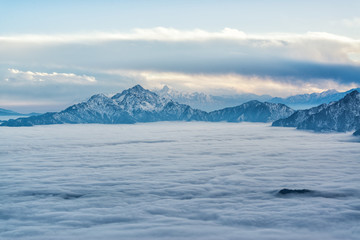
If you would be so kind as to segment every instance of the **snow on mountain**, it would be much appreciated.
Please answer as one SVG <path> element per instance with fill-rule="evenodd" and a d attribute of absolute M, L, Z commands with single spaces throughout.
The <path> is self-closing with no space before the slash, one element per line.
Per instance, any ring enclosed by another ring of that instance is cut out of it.
<path fill-rule="evenodd" d="M 60 112 L 46 113 L 41 115 L 24 118 L 19 118 L 14 120 L 10 120 L 2 124 L 4 126 L 29 126 L 38 125 L 59 124 L 68 123 L 72 124 L 79 123 L 103 123 L 107 124 L 116 123 L 134 123 L 135 121 L 128 113 L 124 111 L 111 99 L 102 94 L 98 94 L 93 96 L 86 102 L 81 103 L 71 106 L 64 110 Z"/>
<path fill-rule="evenodd" d="M 317 131 L 335 131 L 340 132 L 351 131 L 355 130 L 360 129 L 360 94 L 358 91 L 354 90 L 338 101 L 328 104 L 324 104 L 314 108 L 308 110 L 298 111 L 286 119 L 282 119 L 274 122 L 272 126 L 287 126 L 296 127 L 299 129 L 305 129 Z"/>
<path fill-rule="evenodd" d="M 324 109 L 316 114 L 314 114 L 298 125 L 298 129 L 309 129 L 317 131 L 337 131 L 339 132 L 352 131 L 360 128 L 360 93 L 355 90 L 348 94 L 342 99 L 329 105 L 329 106 Z"/>
<path fill-rule="evenodd" d="M 168 87 L 169 86 L 165 86 L 159 90 L 154 90 L 158 95 L 166 99 L 170 99 L 176 102 L 189 105 L 193 108 L 200 109 L 206 111 L 212 111 L 228 107 L 236 106 L 252 100 L 266 101 L 272 98 L 270 96 L 266 95 L 244 94 L 240 94 L 223 96 L 219 96 L 211 95 L 199 92 L 187 93 L 189 92 L 181 92 Z"/>
<path fill-rule="evenodd" d="M 329 90 L 319 93 L 303 94 L 291 96 L 286 98 L 282 98 L 276 97 L 269 100 L 269 102 L 278 103 L 282 103 L 293 108 L 298 109 L 308 108 L 313 106 L 317 106 L 324 103 L 328 104 L 328 103 L 332 102 L 337 101 L 344 97 L 349 93 L 355 90 L 360 90 L 360 89 L 351 89 L 351 90 L 344 92 L 339 92 L 335 90 Z"/>
<path fill-rule="evenodd" d="M 328 90 L 320 93 L 302 94 L 291 96 L 286 98 L 272 97 L 268 95 L 244 94 L 240 94 L 221 96 L 212 95 L 196 92 L 190 93 L 177 91 L 165 85 L 162 89 L 153 91 L 158 94 L 158 95 L 166 99 L 172 100 L 180 103 L 189 105 L 194 108 L 201 109 L 205 111 L 212 111 L 224 108 L 236 106 L 252 100 L 256 100 L 264 102 L 277 103 L 281 103 L 295 109 L 306 109 L 317 106 L 324 103 L 328 103 L 339 100 L 354 90 L 360 90 L 360 89 L 354 89 L 344 92 L 339 92 L 335 90 Z"/>
<path fill-rule="evenodd" d="M 319 112 L 328 106 L 328 104 L 323 104 L 309 109 L 303 110 L 299 110 L 290 116 L 286 118 L 282 118 L 278 120 L 273 122 L 272 126 L 294 127 L 296 127 L 310 116 Z"/>
<path fill-rule="evenodd" d="M 87 101 L 73 105 L 60 112 L 47 113 L 42 115 L 20 118 L 3 122 L 1 126 L 26 126 L 50 124 L 77 123 L 95 123 L 110 124 L 144 122 L 165 121 L 221 121 L 238 122 L 242 121 L 259 122 L 264 122 L 275 121 L 272 126 L 296 127 L 300 129 L 311 129 L 317 131 L 347 131 L 360 129 L 360 99 L 358 91 L 353 91 L 337 102 L 326 103 L 310 109 L 295 111 L 284 104 L 263 102 L 255 100 L 244 103 L 235 107 L 230 107 L 213 111 L 209 113 L 201 110 L 195 109 L 186 104 L 179 103 L 170 99 L 170 95 L 175 95 L 194 99 L 197 98 L 208 104 L 213 101 L 214 97 L 201 94 L 185 95 L 165 87 L 162 90 L 162 95 L 168 97 L 162 97 L 155 93 L 145 89 L 139 85 L 137 85 L 111 97 L 101 94 L 94 95 Z M 333 94 L 333 92 L 322 93 L 322 96 L 329 95 Z"/>
<path fill-rule="evenodd" d="M 206 120 L 207 113 L 200 110 L 193 109 L 187 105 L 177 103 L 170 100 L 159 97 L 157 94 L 143 88 L 139 84 L 134 87 L 117 94 L 110 98 L 103 94 L 98 94 L 91 97 L 88 101 L 73 105 L 60 112 L 48 113 L 42 115 L 25 118 L 20 118 L 4 122 L 1 126 L 26 126 L 52 124 L 59 124 L 68 123 L 72 124 L 81 123 L 100 123 L 107 124 L 128 123 L 143 122 L 181 120 Z"/>
<path fill-rule="evenodd" d="M 184 104 L 189 105 L 194 108 L 201 109 L 207 111 L 213 108 L 216 104 L 216 100 L 210 95 L 208 95 L 204 93 L 196 93 L 198 92 L 190 93 L 177 91 L 173 89 L 171 89 L 167 86 L 164 86 L 162 89 L 153 91 L 155 92 L 161 97 L 165 99 L 170 100 Z"/>
<path fill-rule="evenodd" d="M 131 115 L 127 112 L 122 109 L 114 100 L 108 97 L 103 94 L 98 94 L 93 96 L 86 102 L 74 105 L 64 110 L 59 113 L 54 113 L 54 118 L 61 123 L 106 123 L 110 124 L 115 123 L 134 123 L 135 121 Z"/>
<path fill-rule="evenodd" d="M 138 85 L 126 90 L 111 97 L 101 94 L 94 95 L 88 101 L 73 105 L 60 112 L 47 113 L 42 115 L 25 118 L 20 118 L 4 122 L 1 126 L 26 126 L 50 124 L 59 124 L 68 123 L 72 124 L 81 123 L 99 123 L 106 124 L 129 123 L 142 122 L 165 121 L 227 121 L 238 122 L 243 121 L 266 122 L 271 121 L 291 115 L 294 111 L 283 104 L 265 103 L 257 101 L 251 101 L 236 107 L 223 109 L 209 113 L 193 108 L 188 105 L 179 103 L 159 96 L 155 93 L 145 89 Z"/>
<path fill-rule="evenodd" d="M 178 102 L 190 102 L 195 101 L 198 103 L 213 103 L 214 101 L 211 95 L 208 95 L 204 93 L 193 92 L 195 93 L 180 92 L 173 89 L 171 89 L 167 86 L 165 86 L 160 90 L 155 91 L 158 95 L 164 98 L 174 100 L 183 100 Z"/>
<path fill-rule="evenodd" d="M 155 93 L 145 89 L 139 85 L 137 85 L 132 88 L 125 90 L 121 93 L 115 94 L 111 99 L 115 100 L 121 108 L 131 114 L 135 114 L 136 112 L 143 111 L 159 111 L 164 108 L 164 106 L 171 100 L 160 97 Z"/>
<path fill-rule="evenodd" d="M 287 117 L 294 113 L 294 110 L 290 108 L 283 104 L 270 103 L 266 102 L 265 103 L 257 101 L 258 100 L 254 100 L 235 107 L 227 108 L 215 111 L 209 113 L 209 119 L 212 121 L 220 121 L 239 122 L 243 121 L 256 122 L 267 122 L 276 120 L 282 118 Z"/>

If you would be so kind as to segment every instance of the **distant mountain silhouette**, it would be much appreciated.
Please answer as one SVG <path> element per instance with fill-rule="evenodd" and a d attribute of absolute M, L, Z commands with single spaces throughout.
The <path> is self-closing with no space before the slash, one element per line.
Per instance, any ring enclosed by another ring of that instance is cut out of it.
<path fill-rule="evenodd" d="M 162 89 L 153 91 L 161 97 L 168 99 L 200 109 L 206 111 L 212 111 L 224 108 L 236 106 L 252 100 L 257 100 L 262 102 L 281 103 L 295 109 L 305 109 L 317 106 L 324 103 L 328 103 L 339 100 L 354 90 L 360 91 L 360 89 L 354 89 L 344 92 L 339 92 L 335 90 L 329 90 L 319 93 L 304 94 L 294 95 L 286 98 L 274 97 L 267 95 L 259 95 L 248 93 L 237 94 L 220 96 L 207 94 L 200 92 L 189 93 L 175 90 L 165 85 Z"/>
<path fill-rule="evenodd" d="M 271 96 L 267 95 L 259 95 L 248 93 L 241 94 L 227 95 L 220 96 L 207 94 L 200 92 L 195 92 L 191 93 L 178 91 L 168 87 L 169 86 L 164 86 L 162 89 L 153 91 L 161 97 L 175 101 L 180 103 L 189 105 L 193 108 L 197 108 L 206 111 L 212 111 L 228 107 L 231 107 L 239 105 L 252 100 L 266 101 L 272 98 Z"/>
<path fill-rule="evenodd" d="M 360 89 L 351 89 L 351 90 L 344 92 L 339 92 L 335 90 L 330 90 L 319 93 L 303 94 L 291 96 L 286 98 L 282 98 L 276 97 L 269 100 L 269 102 L 280 103 L 286 104 L 287 105 L 291 107 L 297 108 L 297 109 L 305 107 L 314 106 L 320 105 L 325 103 L 327 104 L 331 102 L 337 101 L 344 97 L 349 93 L 355 90 L 360 91 Z"/>
<path fill-rule="evenodd" d="M 20 116 L 25 115 L 14 111 L 9 110 L 0 108 L 0 116 Z"/>
<path fill-rule="evenodd" d="M 20 118 L 13 120 L 6 121 L 0 126 L 26 126 L 56 124 L 69 124 L 92 123 L 112 124 L 161 121 L 220 121 L 239 122 L 243 121 L 260 122 L 267 122 L 290 116 L 295 111 L 290 108 L 282 104 L 268 103 L 264 103 L 257 101 L 251 101 L 235 107 L 218 110 L 209 113 L 201 110 L 195 109 L 185 104 L 181 104 L 170 99 L 163 98 L 151 91 L 145 89 L 139 85 L 133 87 L 115 95 L 111 98 L 101 94 L 94 95 L 88 101 L 73 105 L 60 112 L 55 112 L 24 118 Z"/>
<path fill-rule="evenodd" d="M 209 113 L 209 121 L 218 121 L 239 122 L 243 121 L 254 122 L 268 122 L 272 121 L 289 116 L 294 113 L 294 110 L 290 108 L 283 104 L 278 104 L 265 102 L 265 103 L 257 101 L 258 100 L 253 100 L 238 106 L 234 107 L 227 108 L 215 111 Z"/>

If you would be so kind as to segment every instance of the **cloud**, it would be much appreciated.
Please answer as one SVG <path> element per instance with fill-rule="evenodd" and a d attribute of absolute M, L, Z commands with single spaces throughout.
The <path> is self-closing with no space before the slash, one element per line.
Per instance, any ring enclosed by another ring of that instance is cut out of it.
<path fill-rule="evenodd" d="M 22 71 L 15 69 L 8 69 L 9 75 L 5 78 L 5 82 L 18 84 L 25 83 L 49 83 L 54 84 L 52 83 L 61 84 L 92 84 L 96 83 L 96 79 L 92 76 L 82 75 L 77 75 L 73 73 L 59 73 L 55 72 L 51 73 L 42 72 Z"/>
<path fill-rule="evenodd" d="M 348 54 L 350 59 L 351 59 L 355 62 L 360 63 L 360 53 L 350 53 Z"/>
<path fill-rule="evenodd" d="M 0 68 L 0 73 L 3 77 L 0 81 L 0 99 L 1 107 L 15 110 L 21 112 L 34 112 L 57 111 L 61 110 L 73 103 L 82 101 L 89 97 L 90 95 L 104 91 L 105 92 L 109 91 L 114 88 L 115 85 L 109 87 L 103 84 L 99 86 L 99 84 L 95 77 L 83 74 L 67 73 L 62 73 L 54 72 L 50 73 L 46 72 L 24 71 L 13 68 L 5 69 Z"/>
<path fill-rule="evenodd" d="M 359 63 L 360 49 L 360 40 L 328 33 L 312 32 L 301 34 L 278 33 L 258 34 L 250 34 L 236 29 L 226 28 L 220 31 L 213 32 L 200 29 L 186 30 L 159 27 L 147 29 L 135 29 L 129 32 L 97 32 L 82 34 L 0 36 L 0 100 L 9 99 L 14 101 L 18 98 L 18 102 L 37 101 L 39 97 L 71 102 L 79 97 L 83 98 L 99 92 L 117 92 L 140 82 L 150 89 L 165 83 L 180 90 L 213 92 L 217 89 L 224 92 L 249 92 L 279 96 L 325 90 L 332 88 L 339 90 L 359 86 L 360 67 Z M 11 69 L 5 71 L 1 72 L 1 69 Z M 169 80 L 163 80 L 166 75 Z"/>
<path fill-rule="evenodd" d="M 39 44 L 46 44 L 42 47 L 50 47 L 47 45 L 67 45 L 71 44 L 89 46 L 93 46 L 100 45 L 111 42 L 132 42 L 137 45 L 151 42 L 174 43 L 194 43 L 215 42 L 220 46 L 228 45 L 233 47 L 246 47 L 263 51 L 266 49 L 273 49 L 279 55 L 295 59 L 305 59 L 326 62 L 351 62 L 351 59 L 347 56 L 348 52 L 360 52 L 360 40 L 333 34 L 322 32 L 310 32 L 303 34 L 275 33 L 263 34 L 249 34 L 239 30 L 230 28 L 226 28 L 217 32 L 211 32 L 199 29 L 189 30 L 180 30 L 172 28 L 157 27 L 148 29 L 135 29 L 129 33 L 115 32 L 96 32 L 84 34 L 43 35 L 26 35 L 0 36 L 0 42 L 3 46 L 11 44 L 21 48 L 27 45 L 34 45 L 39 47 Z"/>
<path fill-rule="evenodd" d="M 311 239 L 358 239 L 360 214 L 359 197 L 359 160 L 360 150 L 358 142 L 351 142 L 350 134 L 337 133 L 319 134 L 287 128 L 274 128 L 267 124 L 239 123 L 162 122 L 130 125 L 101 125 L 97 124 L 40 126 L 27 128 L 1 128 L 0 141 L 1 164 L 0 193 L 0 239 L 70 239 L 147 239 L 177 240 L 194 239 L 212 240 L 219 239 L 271 239 L 290 240 Z M 303 195 L 280 197 L 276 194 L 282 188 L 299 189 L 305 188 L 322 193 L 329 193 L 328 197 Z"/>
<path fill-rule="evenodd" d="M 360 17 L 353 17 L 355 18 L 348 19 L 344 19 L 341 21 L 343 25 L 347 27 L 354 28 L 360 27 Z"/>
<path fill-rule="evenodd" d="M 237 29 L 227 28 L 217 32 L 210 32 L 202 29 L 186 30 L 182 30 L 171 28 L 157 27 L 145 29 L 137 28 L 128 33 L 120 32 L 96 32 L 80 34 L 55 34 L 51 35 L 39 34 L 31 34 L 7 36 L 1 36 L 0 41 L 7 42 L 26 42 L 49 43 L 72 43 L 77 42 L 82 43 L 86 42 L 107 41 L 127 41 L 131 40 L 144 41 L 183 42 L 181 41 L 200 41 L 223 40 L 243 40 L 264 41 L 271 42 L 275 45 L 282 45 L 283 42 L 295 42 L 301 40 L 328 40 L 346 42 L 356 42 L 357 40 L 348 37 L 322 32 L 310 32 L 303 34 L 280 33 L 258 34 L 248 34 Z M 344 20 L 344 22 L 355 22 L 359 20 L 355 18 L 352 20 Z M 261 46 L 266 46 L 266 43 Z"/>
<path fill-rule="evenodd" d="M 321 92 L 330 89 L 336 89 L 340 91 L 345 91 L 358 86 L 357 84 L 352 83 L 346 84 L 342 84 L 330 79 L 319 79 L 311 81 L 303 81 L 300 79 L 288 79 L 284 78 L 280 82 L 278 78 L 273 78 L 268 76 L 244 75 L 234 73 L 224 74 L 190 74 L 179 72 L 167 72 L 145 71 L 126 71 L 113 70 L 106 73 L 122 76 L 126 76 L 137 79 L 146 87 L 151 88 L 161 88 L 165 85 L 171 86 L 175 89 L 179 89 L 191 92 L 195 91 L 211 93 L 212 94 L 228 94 L 243 93 L 266 94 L 272 93 L 275 96 L 288 97 L 286 96 L 305 93 Z"/>
<path fill-rule="evenodd" d="M 27 43 L 25 42 L 42 43 L 81 43 L 88 42 L 86 43 L 113 41 L 154 41 L 171 42 L 194 41 L 207 41 L 223 39 L 224 40 L 245 40 L 251 37 L 241 31 L 234 29 L 226 28 L 218 32 L 210 32 L 200 29 L 196 29 L 188 31 L 184 30 L 180 30 L 172 28 L 156 27 L 157 28 L 143 29 L 138 28 L 129 33 L 115 32 L 95 32 L 84 34 L 71 34 L 53 35 L 29 34 L 25 35 L 3 36 L 0 37 L 0 41 L 5 42 L 20 42 Z"/>

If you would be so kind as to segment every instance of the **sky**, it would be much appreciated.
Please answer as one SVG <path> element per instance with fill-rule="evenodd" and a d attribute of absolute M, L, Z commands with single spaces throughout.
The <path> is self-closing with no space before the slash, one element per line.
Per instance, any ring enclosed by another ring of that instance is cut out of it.
<path fill-rule="evenodd" d="M 69 105 L 86 99 L 96 93 L 115 93 L 138 84 L 150 89 L 160 88 L 166 85 L 175 89 L 188 92 L 202 92 L 216 95 L 250 93 L 284 97 L 296 94 L 319 92 L 331 89 L 343 91 L 360 86 L 360 2 L 348 0 L 340 1 L 287 1 L 283 0 L 223 1 L 98 1 L 15 1 L 0 1 L 0 107 L 25 112 L 57 111 Z"/>

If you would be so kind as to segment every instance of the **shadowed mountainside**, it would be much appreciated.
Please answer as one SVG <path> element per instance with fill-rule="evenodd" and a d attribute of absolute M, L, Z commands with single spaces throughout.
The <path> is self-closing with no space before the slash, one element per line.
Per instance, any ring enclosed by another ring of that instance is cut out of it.
<path fill-rule="evenodd" d="M 352 131 L 360 129 L 360 93 L 356 90 L 354 90 L 338 101 L 333 102 L 329 104 L 324 104 L 310 109 L 297 111 L 289 117 L 275 121 L 271 126 L 295 127 L 299 129 L 313 130 L 317 132 L 323 132 L 334 131 L 341 132 Z"/>

